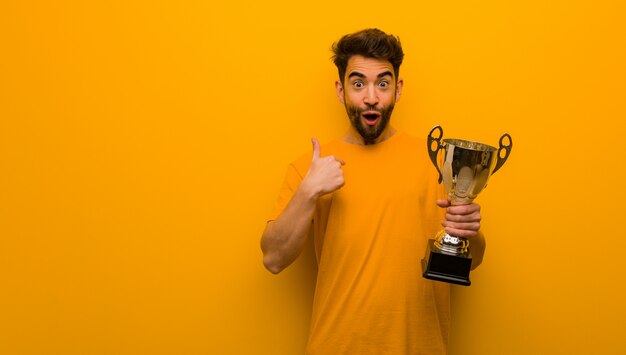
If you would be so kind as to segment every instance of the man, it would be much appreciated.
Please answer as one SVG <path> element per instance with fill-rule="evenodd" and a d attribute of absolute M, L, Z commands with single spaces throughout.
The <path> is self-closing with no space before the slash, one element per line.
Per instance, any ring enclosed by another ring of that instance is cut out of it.
<path fill-rule="evenodd" d="M 376 29 L 368 29 L 345 36 L 333 46 L 334 58 L 339 74 L 336 89 L 339 101 L 344 104 L 351 126 L 348 132 L 340 139 L 321 147 L 317 140 L 312 140 L 312 152 L 294 161 L 289 167 L 276 209 L 266 226 L 261 242 L 265 266 L 273 273 L 279 273 L 299 256 L 311 227 L 318 263 L 318 273 L 307 354 L 446 354 L 450 317 L 449 284 L 422 279 L 420 261 L 424 256 L 427 243 L 443 225 L 448 233 L 469 238 L 475 267 L 481 262 L 484 249 L 484 238 L 478 231 L 480 227 L 480 210 L 479 205 L 451 206 L 449 201 L 440 199 L 443 193 L 424 147 L 425 142 L 395 130 L 389 123 L 394 106 L 402 92 L 403 81 L 398 76 L 404 53 L 398 38 Z"/>

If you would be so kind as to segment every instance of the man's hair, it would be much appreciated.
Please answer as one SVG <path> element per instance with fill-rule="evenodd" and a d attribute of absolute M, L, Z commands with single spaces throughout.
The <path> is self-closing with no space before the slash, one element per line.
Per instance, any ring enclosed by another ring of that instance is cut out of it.
<path fill-rule="evenodd" d="M 338 69 L 340 81 L 343 84 L 348 61 L 353 55 L 361 55 L 367 58 L 383 59 L 389 61 L 392 65 L 397 81 L 400 67 L 403 60 L 404 55 L 399 38 L 393 35 L 389 35 L 378 29 L 374 28 L 372 29 L 365 29 L 351 34 L 345 35 L 337 42 L 333 44 L 332 49 L 334 54 L 332 58 Z"/>

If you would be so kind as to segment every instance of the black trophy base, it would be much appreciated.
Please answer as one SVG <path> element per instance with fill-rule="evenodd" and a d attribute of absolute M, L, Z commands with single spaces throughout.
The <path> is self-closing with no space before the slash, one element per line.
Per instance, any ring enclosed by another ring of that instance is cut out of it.
<path fill-rule="evenodd" d="M 431 239 L 428 244 L 425 257 L 422 261 L 423 278 L 467 286 L 471 284 L 469 277 L 472 261 L 469 251 L 458 255 L 447 254 L 438 249 L 434 244 L 435 241 Z"/>

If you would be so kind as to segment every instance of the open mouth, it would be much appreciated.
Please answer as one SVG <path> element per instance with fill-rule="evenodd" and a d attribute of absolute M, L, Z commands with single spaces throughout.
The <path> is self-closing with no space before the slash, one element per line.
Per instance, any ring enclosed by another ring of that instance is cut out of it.
<path fill-rule="evenodd" d="M 363 119 L 368 125 L 372 126 L 376 124 L 380 118 L 381 117 L 380 113 L 373 111 L 367 111 L 369 112 L 365 112 L 361 115 Z"/>

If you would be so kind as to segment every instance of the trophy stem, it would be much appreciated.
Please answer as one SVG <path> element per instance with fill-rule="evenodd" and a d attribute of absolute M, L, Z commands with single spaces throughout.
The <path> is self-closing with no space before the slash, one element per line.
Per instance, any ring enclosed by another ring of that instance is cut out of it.
<path fill-rule="evenodd" d="M 448 234 L 443 230 L 442 230 L 437 234 L 434 245 L 441 251 L 448 254 L 455 255 L 460 255 L 467 252 L 469 249 L 469 242 L 466 238 L 452 236 Z"/>

